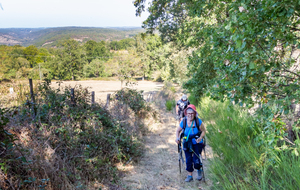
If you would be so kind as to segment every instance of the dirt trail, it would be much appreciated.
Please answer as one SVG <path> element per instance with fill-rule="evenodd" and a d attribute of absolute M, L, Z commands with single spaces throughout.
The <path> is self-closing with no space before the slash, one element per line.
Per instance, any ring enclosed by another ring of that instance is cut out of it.
<path fill-rule="evenodd" d="M 206 171 L 206 183 L 195 180 L 196 175 L 196 171 L 193 173 L 194 181 L 189 183 L 183 182 L 187 174 L 184 167 L 182 171 L 180 175 L 179 173 L 177 146 L 175 142 L 175 131 L 179 124 L 175 119 L 175 114 L 168 112 L 164 109 L 160 109 L 166 105 L 162 101 L 159 109 L 160 121 L 148 126 L 149 132 L 145 137 L 145 145 L 146 149 L 144 154 L 139 163 L 132 165 L 119 165 L 118 169 L 125 172 L 125 176 L 122 178 L 121 189 L 134 189 L 157 190 L 200 189 L 204 190 L 209 188 L 212 185 L 207 172 L 208 166 L 208 159 L 212 159 L 212 151 L 208 144 L 206 147 L 206 153 L 207 159 L 203 161 L 204 167 L 204 171 Z M 95 91 L 96 101 L 105 101 L 107 93 L 112 93 L 121 88 L 120 81 L 69 81 L 63 83 L 62 86 L 67 85 L 75 86 L 80 84 L 84 87 L 89 87 L 91 91 Z M 139 90 L 144 90 L 144 98 L 153 101 L 149 95 L 149 93 L 160 90 L 163 85 L 162 83 L 146 81 L 139 81 L 136 87 Z M 54 83 L 50 86 L 57 87 L 57 83 Z"/>
<path fill-rule="evenodd" d="M 122 169 L 128 173 L 123 178 L 123 186 L 127 189 L 150 189 L 154 190 L 159 189 L 167 190 L 176 189 L 209 189 L 211 182 L 206 172 L 206 182 L 196 180 L 197 172 L 193 172 L 194 181 L 189 183 L 183 182 L 187 174 L 184 168 L 180 175 L 179 172 L 177 146 L 175 142 L 175 131 L 179 123 L 175 119 L 175 115 L 162 109 L 160 114 L 161 118 L 159 123 L 156 123 L 148 127 L 150 132 L 145 138 L 146 151 L 139 163 L 133 166 L 126 166 Z M 207 160 L 212 158 L 212 149 L 207 145 L 206 148 L 206 153 L 207 159 L 203 160 L 204 170 L 207 171 L 209 162 Z"/>

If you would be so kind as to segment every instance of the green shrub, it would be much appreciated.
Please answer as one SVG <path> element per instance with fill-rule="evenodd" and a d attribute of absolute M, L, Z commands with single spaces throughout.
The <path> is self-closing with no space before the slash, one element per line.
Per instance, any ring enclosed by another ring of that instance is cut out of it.
<path fill-rule="evenodd" d="M 296 140 L 294 145 L 279 141 L 274 145 L 270 146 L 273 141 L 269 141 L 270 137 L 275 138 L 277 133 L 280 133 L 279 127 L 283 125 L 278 121 L 274 120 L 272 125 L 267 121 L 257 122 L 257 116 L 251 116 L 247 111 L 237 106 L 234 106 L 228 102 L 223 103 L 204 98 L 201 101 L 198 111 L 200 115 L 207 127 L 209 144 L 212 148 L 215 156 L 210 165 L 210 174 L 214 184 L 213 189 L 274 189 L 297 189 L 300 185 L 300 181 L 299 177 L 300 172 L 299 157 L 296 151 L 300 151 Z M 266 128 L 274 127 L 274 133 L 266 134 Z M 259 137 L 264 134 L 264 138 Z"/>
<path fill-rule="evenodd" d="M 138 114 L 142 111 L 150 111 L 151 108 L 150 107 L 146 102 L 143 97 L 143 93 L 142 91 L 138 91 L 134 89 L 127 88 L 123 88 L 115 93 L 112 97 L 112 100 L 115 101 L 119 101 L 123 103 L 128 105 L 136 114 Z"/>
<path fill-rule="evenodd" d="M 192 93 L 188 98 L 189 102 L 194 105 L 197 106 L 198 106 L 198 101 L 194 95 Z"/>
<path fill-rule="evenodd" d="M 167 111 L 172 111 L 176 104 L 176 101 L 174 100 L 167 100 L 165 104 L 166 106 Z"/>

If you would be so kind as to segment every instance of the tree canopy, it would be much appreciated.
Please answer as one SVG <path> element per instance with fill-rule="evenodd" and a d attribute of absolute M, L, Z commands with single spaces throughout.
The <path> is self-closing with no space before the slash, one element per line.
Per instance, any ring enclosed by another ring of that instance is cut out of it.
<path fill-rule="evenodd" d="M 176 41 L 183 46 L 196 48 L 189 60 L 188 68 L 191 79 L 184 85 L 198 97 L 208 92 L 213 97 L 219 99 L 229 98 L 234 101 L 251 105 L 255 102 L 265 102 L 272 101 L 282 106 L 286 111 L 292 100 L 298 102 L 300 93 L 299 88 L 299 79 L 300 75 L 298 67 L 299 63 L 299 15 L 300 7 L 298 1 L 285 1 L 265 0 L 253 2 L 249 0 L 241 1 L 220 1 L 161 0 L 157 1 L 153 1 L 150 6 L 150 15 L 144 23 L 144 27 L 151 32 L 158 28 L 162 35 L 170 38 L 174 38 L 174 33 L 170 34 L 162 29 L 168 27 L 171 29 L 177 28 Z M 186 19 L 182 22 L 171 22 L 175 18 L 168 17 L 165 15 L 176 15 L 176 11 L 165 7 L 166 5 L 179 6 L 183 8 L 181 11 L 187 15 Z M 136 0 L 137 13 L 140 14 L 144 6 L 146 1 L 142 0 Z M 177 26 L 169 26 L 169 22 Z M 157 9 L 157 13 L 152 11 Z"/>

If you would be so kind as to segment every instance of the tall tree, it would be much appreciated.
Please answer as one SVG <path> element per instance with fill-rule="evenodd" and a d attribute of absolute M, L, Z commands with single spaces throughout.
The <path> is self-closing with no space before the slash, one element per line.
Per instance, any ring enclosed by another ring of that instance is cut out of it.
<path fill-rule="evenodd" d="M 143 22 L 143 28 L 146 28 L 149 33 L 153 34 L 157 29 L 162 35 L 161 36 L 164 42 L 168 42 L 171 41 L 176 42 L 176 37 L 179 29 L 181 25 L 187 17 L 187 13 L 185 10 L 185 2 L 181 0 L 156 0 L 152 1 L 148 10 L 150 13 L 149 17 Z M 145 9 L 146 0 L 135 0 L 133 5 L 137 8 L 136 11 L 136 16 L 140 16 Z"/>
<path fill-rule="evenodd" d="M 166 54 L 163 43 L 158 35 L 150 35 L 140 34 L 136 36 L 135 35 L 135 39 L 136 45 L 135 46 L 138 54 L 141 58 L 143 64 L 142 68 L 144 75 L 145 77 L 146 75 L 151 76 L 152 72 L 158 69 L 162 68 L 165 62 L 165 58 Z"/>
<path fill-rule="evenodd" d="M 39 53 L 39 51 L 36 46 L 32 45 L 31 45 L 27 47 L 23 50 L 23 53 L 26 59 L 29 61 L 31 69 L 34 65 L 35 67 L 36 61 L 36 57 Z"/>
<path fill-rule="evenodd" d="M 110 55 L 109 49 L 108 49 L 106 44 L 105 41 L 101 41 L 98 43 L 92 40 L 90 40 L 85 43 L 85 45 L 86 53 L 88 62 L 90 63 L 91 61 L 95 59 L 104 60 L 108 60 L 111 54 Z"/>
<path fill-rule="evenodd" d="M 59 55 L 60 61 L 59 68 L 61 76 L 65 79 L 71 80 L 75 80 L 77 78 L 75 77 L 80 77 L 82 73 L 82 69 L 85 62 L 86 62 L 86 58 L 83 49 L 77 41 L 73 39 L 69 39 L 69 40 L 64 41 L 62 45 L 63 48 Z"/>

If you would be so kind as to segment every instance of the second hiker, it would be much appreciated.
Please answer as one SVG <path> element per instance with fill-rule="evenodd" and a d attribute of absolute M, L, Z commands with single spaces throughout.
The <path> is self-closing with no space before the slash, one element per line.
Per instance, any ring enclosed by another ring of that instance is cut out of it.
<path fill-rule="evenodd" d="M 176 112 L 178 115 L 179 121 L 181 121 L 184 117 L 184 111 L 190 103 L 189 100 L 188 100 L 186 95 L 183 95 L 181 99 L 177 102 L 176 107 Z"/>

